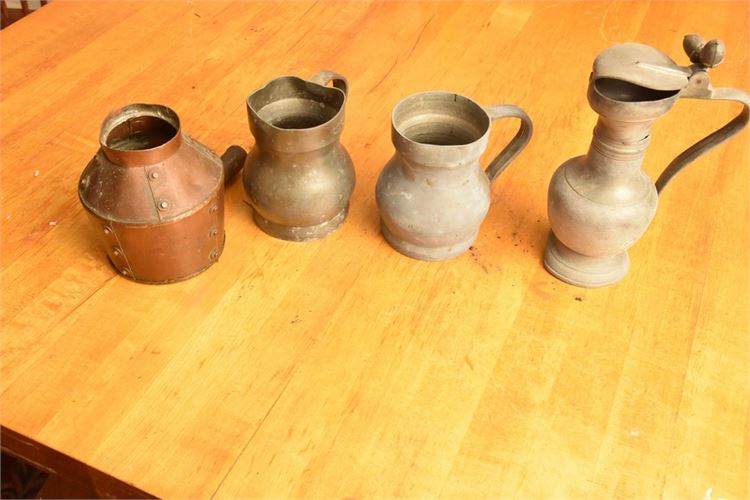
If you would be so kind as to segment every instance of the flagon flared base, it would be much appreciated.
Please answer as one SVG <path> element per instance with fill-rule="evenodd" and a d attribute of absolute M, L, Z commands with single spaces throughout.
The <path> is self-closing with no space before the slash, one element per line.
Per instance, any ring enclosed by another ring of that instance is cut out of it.
<path fill-rule="evenodd" d="M 439 247 L 429 247 L 419 246 L 396 237 L 386 226 L 381 219 L 381 232 L 388 243 L 399 252 L 409 257 L 420 260 L 429 261 L 440 261 L 447 260 L 462 254 L 467 251 L 476 239 L 478 232 L 473 233 L 470 237 L 460 243 Z"/>
<path fill-rule="evenodd" d="M 551 231 L 544 256 L 544 266 L 552 275 L 565 282 L 579 287 L 592 288 L 602 287 L 618 282 L 628 273 L 630 263 L 627 251 L 612 256 L 596 257 L 587 256 L 574 251 L 562 244 Z"/>
<path fill-rule="evenodd" d="M 329 220 L 317 225 L 299 227 L 279 225 L 266 219 L 255 210 L 253 210 L 253 217 L 258 227 L 271 236 L 284 240 L 297 242 L 321 239 L 338 229 L 344 221 L 348 213 L 349 204 L 338 214 Z"/>

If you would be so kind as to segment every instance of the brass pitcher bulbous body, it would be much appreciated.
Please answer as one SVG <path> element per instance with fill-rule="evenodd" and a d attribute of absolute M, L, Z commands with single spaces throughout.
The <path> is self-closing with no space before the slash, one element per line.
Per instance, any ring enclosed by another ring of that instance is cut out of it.
<path fill-rule="evenodd" d="M 347 81 L 342 75 L 322 70 L 309 81 L 290 76 L 277 78 L 247 97 L 247 106 L 250 128 L 256 142 L 246 161 L 243 176 L 244 189 L 253 208 L 253 219 L 261 229 L 272 236 L 285 240 L 300 241 L 322 238 L 337 229 L 345 220 L 355 181 L 355 173 L 350 156 L 339 140 L 344 124 L 344 112 L 348 89 Z M 325 86 L 332 81 L 333 87 Z"/>
<path fill-rule="evenodd" d="M 723 44 L 716 40 L 707 43 L 699 37 L 691 35 L 685 38 L 685 48 L 694 64 L 688 67 L 679 67 L 668 56 L 649 46 L 632 43 L 611 47 L 597 57 L 589 83 L 588 102 L 599 115 L 588 154 L 566 161 L 553 175 L 548 190 L 548 216 L 552 228 L 544 258 L 544 264 L 548 271 L 565 282 L 582 287 L 598 287 L 618 282 L 628 273 L 630 263 L 627 250 L 643 235 L 656 213 L 659 193 L 672 177 L 691 161 L 741 130 L 747 123 L 750 98 L 737 89 L 714 89 L 710 86 L 707 69 L 720 63 L 724 53 Z M 640 168 L 650 142 L 652 122 L 667 113 L 681 97 L 738 101 L 744 104 L 743 111 L 730 123 L 697 143 L 675 159 L 655 184 Z"/>

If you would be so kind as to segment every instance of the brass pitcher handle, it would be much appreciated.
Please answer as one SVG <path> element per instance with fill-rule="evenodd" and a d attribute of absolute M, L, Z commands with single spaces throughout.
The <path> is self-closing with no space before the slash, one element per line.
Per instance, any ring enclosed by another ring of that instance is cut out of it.
<path fill-rule="evenodd" d="M 493 159 L 485 170 L 487 176 L 491 182 L 495 180 L 527 145 L 533 133 L 533 124 L 527 114 L 519 107 L 512 105 L 496 105 L 483 108 L 492 121 L 503 118 L 513 117 L 521 119 L 521 124 L 517 133 L 503 150 Z"/>
<path fill-rule="evenodd" d="M 737 101 L 743 104 L 743 109 L 737 116 L 724 126 L 705 137 L 676 157 L 666 168 L 656 181 L 656 189 L 659 194 L 671 179 L 688 164 L 706 152 L 722 143 L 742 130 L 747 124 L 750 118 L 750 96 L 738 89 L 727 88 L 707 89 L 686 93 L 683 97 L 696 99 Z"/>
<path fill-rule="evenodd" d="M 346 97 L 348 94 L 348 83 L 345 77 L 335 72 L 327 70 L 321 70 L 311 77 L 309 81 L 320 85 L 325 86 L 332 82 L 334 87 L 337 88 L 343 92 Z"/>

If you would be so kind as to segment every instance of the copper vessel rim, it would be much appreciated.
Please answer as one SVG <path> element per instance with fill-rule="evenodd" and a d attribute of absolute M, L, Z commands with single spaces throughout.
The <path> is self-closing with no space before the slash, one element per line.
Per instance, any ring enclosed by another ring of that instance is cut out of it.
<path fill-rule="evenodd" d="M 285 75 L 274 78 L 249 94 L 246 98 L 246 104 L 255 119 L 262 121 L 264 125 L 274 130 L 284 133 L 293 133 L 313 131 L 325 128 L 338 119 L 343 114 L 347 99 L 347 93 L 336 87 L 330 87 L 292 75 Z M 300 128 L 289 128 L 279 127 L 268 121 L 260 117 L 259 112 L 262 108 L 258 109 L 251 102 L 252 98 L 272 85 L 284 80 L 293 80 L 304 85 L 315 85 L 323 88 L 327 90 L 334 90 L 340 93 L 343 98 L 341 104 L 336 112 L 332 117 L 320 124 L 308 127 Z"/>
<path fill-rule="evenodd" d="M 179 145 L 182 136 L 179 116 L 174 110 L 167 106 L 159 104 L 141 103 L 131 103 L 112 111 L 106 116 L 101 125 L 99 139 L 100 145 L 105 154 L 112 159 L 116 157 L 123 158 L 144 158 L 171 154 Z M 167 140 L 153 147 L 147 148 L 132 149 L 120 148 L 110 145 L 108 139 L 115 128 L 131 119 L 144 116 L 148 116 L 164 121 L 174 128 L 174 134 Z"/>
<path fill-rule="evenodd" d="M 391 114 L 391 123 L 392 129 L 399 137 L 404 142 L 416 148 L 424 148 L 425 151 L 436 151 L 459 148 L 464 149 L 470 149 L 479 145 L 484 141 L 486 141 L 491 129 L 491 120 L 485 109 L 479 104 L 471 98 L 455 92 L 444 90 L 436 90 L 432 91 L 419 92 L 402 98 L 394 107 Z M 479 111 L 484 118 L 484 123 L 482 124 L 483 134 L 476 139 L 470 142 L 452 145 L 434 144 L 416 141 L 407 136 L 403 130 L 397 125 L 397 112 L 410 101 L 420 97 L 447 97 L 452 95 L 455 101 L 459 98 L 463 100 L 465 104 Z"/>

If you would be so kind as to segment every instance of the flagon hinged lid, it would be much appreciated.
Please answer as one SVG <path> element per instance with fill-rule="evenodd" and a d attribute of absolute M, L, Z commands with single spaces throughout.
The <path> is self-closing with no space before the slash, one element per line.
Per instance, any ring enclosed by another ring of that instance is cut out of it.
<path fill-rule="evenodd" d="M 613 79 L 623 81 L 650 89 L 662 91 L 678 91 L 687 86 L 688 80 L 692 73 L 690 69 L 678 65 L 668 56 L 662 52 L 650 46 L 638 43 L 625 43 L 612 46 L 606 49 L 598 55 L 593 64 L 593 79 Z"/>

